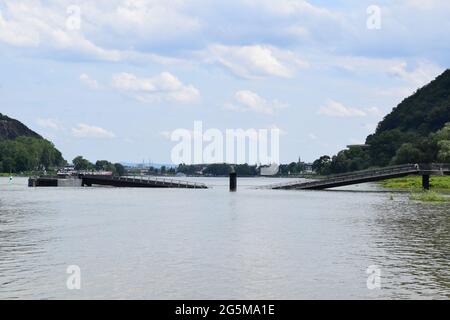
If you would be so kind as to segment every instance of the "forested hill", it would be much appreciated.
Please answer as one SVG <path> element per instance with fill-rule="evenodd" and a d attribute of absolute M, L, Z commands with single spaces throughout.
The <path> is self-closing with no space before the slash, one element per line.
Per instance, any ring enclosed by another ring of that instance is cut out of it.
<path fill-rule="evenodd" d="M 370 145 L 370 154 L 372 165 L 385 166 L 391 164 L 401 164 L 407 162 L 424 162 L 441 161 L 444 159 L 437 159 L 438 147 L 437 145 L 438 141 L 434 141 L 430 135 L 442 129 L 446 123 L 450 123 L 450 70 L 448 70 L 427 85 L 421 88 L 414 94 L 403 101 L 389 114 L 380 122 L 375 133 L 367 137 L 366 143 Z"/>
<path fill-rule="evenodd" d="M 380 122 L 376 131 L 375 136 L 389 130 L 397 129 L 403 132 L 412 131 L 421 135 L 427 135 L 440 129 L 448 122 L 450 122 L 450 68 L 429 84 L 421 88 L 414 94 L 403 101 L 389 114 Z"/>
<path fill-rule="evenodd" d="M 64 164 L 65 162 L 60 151 L 57 150 L 52 143 L 46 140 L 19 121 L 8 117 L 0 113 L 0 173 L 17 173 L 38 170 L 46 170 L 54 168 Z"/>
<path fill-rule="evenodd" d="M 409 163 L 422 163 L 441 162 L 450 163 L 450 70 L 446 70 L 444 73 L 409 97 L 404 100 L 396 107 L 379 123 L 375 133 L 367 137 L 366 142 L 369 147 L 365 149 L 355 147 L 339 152 L 335 157 L 324 156 L 315 162 L 315 169 L 323 174 L 338 173 L 366 169 L 370 167 L 382 167 L 390 165 Z"/>
<path fill-rule="evenodd" d="M 26 137 L 31 137 L 41 139 L 43 138 L 35 132 L 31 130 L 19 121 L 8 117 L 0 113 L 0 139 L 14 139 L 21 136 Z"/>

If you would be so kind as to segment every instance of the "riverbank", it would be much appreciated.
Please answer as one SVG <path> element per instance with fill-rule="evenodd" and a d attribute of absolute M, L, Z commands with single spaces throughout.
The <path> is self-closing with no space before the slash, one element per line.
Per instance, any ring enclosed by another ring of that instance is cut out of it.
<path fill-rule="evenodd" d="M 381 186 L 386 188 L 397 189 L 402 189 L 416 191 L 422 190 L 422 176 L 410 176 L 406 177 L 386 180 L 379 182 Z M 431 176 L 430 181 L 431 189 L 436 190 L 434 191 L 450 192 L 450 176 Z"/>

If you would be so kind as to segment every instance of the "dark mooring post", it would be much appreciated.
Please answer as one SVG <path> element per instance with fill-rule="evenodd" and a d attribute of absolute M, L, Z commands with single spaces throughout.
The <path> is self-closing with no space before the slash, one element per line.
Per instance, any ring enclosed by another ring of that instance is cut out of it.
<path fill-rule="evenodd" d="M 231 192 L 235 192 L 237 189 L 237 173 L 235 171 L 233 166 L 231 169 L 231 171 L 229 177 L 229 184 L 230 190 Z"/>
<path fill-rule="evenodd" d="M 422 175 L 422 185 L 424 190 L 430 190 L 430 175 Z"/>

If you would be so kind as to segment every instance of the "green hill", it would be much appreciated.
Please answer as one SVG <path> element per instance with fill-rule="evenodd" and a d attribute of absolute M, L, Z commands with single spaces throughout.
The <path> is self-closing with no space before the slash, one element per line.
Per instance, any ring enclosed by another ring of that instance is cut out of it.
<path fill-rule="evenodd" d="M 65 162 L 60 151 L 58 151 L 52 143 L 46 140 L 19 121 L 8 117 L 0 113 L 0 172 L 9 173 L 15 173 L 38 170 L 49 169 L 65 164 Z"/>
<path fill-rule="evenodd" d="M 410 163 L 450 162 L 450 70 L 447 70 L 430 83 L 419 89 L 411 96 L 405 99 L 386 116 L 378 125 L 375 133 L 367 137 L 366 142 L 368 149 L 352 148 L 340 152 L 332 158 L 324 156 L 316 162 L 316 168 L 321 174 L 338 173 L 366 169 L 370 167 L 380 167 L 397 164 Z"/>

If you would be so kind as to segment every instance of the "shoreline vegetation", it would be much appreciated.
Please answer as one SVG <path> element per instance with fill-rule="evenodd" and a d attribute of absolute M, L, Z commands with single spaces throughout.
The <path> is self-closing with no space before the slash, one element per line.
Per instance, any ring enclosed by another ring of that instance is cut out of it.
<path fill-rule="evenodd" d="M 391 189 L 402 189 L 414 191 L 422 191 L 422 176 L 410 176 L 408 177 L 398 178 L 385 180 L 378 183 L 383 187 Z M 446 191 L 450 193 L 450 176 L 430 176 L 430 183 L 431 189 L 437 191 L 441 191 L 445 192 Z"/>
<path fill-rule="evenodd" d="M 410 200 L 416 201 L 427 202 L 450 202 L 450 197 L 436 192 L 434 191 L 423 191 L 420 193 L 414 193 L 410 195 Z"/>
<path fill-rule="evenodd" d="M 430 177 L 430 185 L 432 190 L 422 190 L 422 176 L 410 176 L 406 177 L 386 180 L 379 182 L 382 187 L 395 190 L 409 190 L 410 194 L 409 199 L 413 201 L 428 202 L 441 203 L 446 202 L 450 202 L 450 176 L 434 176 Z"/>

